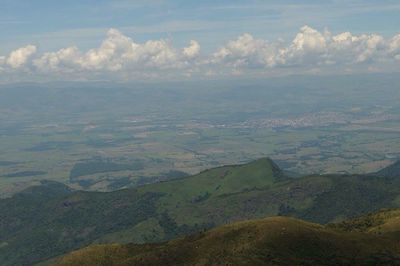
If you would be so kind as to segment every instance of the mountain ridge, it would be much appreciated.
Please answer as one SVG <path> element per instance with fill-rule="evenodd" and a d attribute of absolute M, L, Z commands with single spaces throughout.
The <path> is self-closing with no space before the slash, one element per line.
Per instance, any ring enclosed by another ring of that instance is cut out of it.
<path fill-rule="evenodd" d="M 271 159 L 263 158 L 246 164 L 220 167 L 207 170 L 193 176 L 106 193 L 96 192 L 70 191 L 64 187 L 48 183 L 38 189 L 55 189 L 51 197 L 45 195 L 25 192 L 37 190 L 31 188 L 23 193 L 8 199 L 0 200 L 0 260 L 10 264 L 32 264 L 93 243 L 133 242 L 138 243 L 160 242 L 220 225 L 238 221 L 280 215 L 291 216 L 319 223 L 327 223 L 341 220 L 384 208 L 393 208 L 400 207 L 400 179 L 379 177 L 375 175 L 313 175 L 296 178 L 286 177 Z"/>
<path fill-rule="evenodd" d="M 400 236 L 389 238 L 381 235 L 362 232 L 356 232 L 341 230 L 341 227 L 325 226 L 287 217 L 271 217 L 263 219 L 243 221 L 214 228 L 204 232 L 158 244 L 129 245 L 119 245 L 115 244 L 91 246 L 68 254 L 54 264 L 60 266 L 85 265 L 206 265 L 327 265 L 396 265 L 400 263 L 400 249 L 399 244 Z M 396 233 L 400 231 L 400 222 L 397 221 Z M 400 218 L 400 211 L 397 210 L 396 218 Z M 358 217 L 359 221 L 366 218 Z"/>

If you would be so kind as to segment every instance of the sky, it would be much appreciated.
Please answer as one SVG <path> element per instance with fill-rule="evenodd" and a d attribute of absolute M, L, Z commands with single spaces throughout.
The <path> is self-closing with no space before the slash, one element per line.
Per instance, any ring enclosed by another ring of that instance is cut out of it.
<path fill-rule="evenodd" d="M 100 0 L 75 0 L 65 1 L 43 0 L 0 0 L 0 81 L 5 82 L 61 80 L 112 80 L 125 81 L 134 80 L 216 78 L 223 77 L 282 76 L 296 74 L 337 74 L 373 72 L 396 72 L 400 65 L 400 0 L 325 0 L 236 1 L 146 0 L 118 0 L 114 1 Z"/>

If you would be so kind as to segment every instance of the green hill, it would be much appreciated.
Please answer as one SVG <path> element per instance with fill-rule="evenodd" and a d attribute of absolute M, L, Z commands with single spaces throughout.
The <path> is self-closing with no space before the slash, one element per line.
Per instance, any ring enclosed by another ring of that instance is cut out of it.
<path fill-rule="evenodd" d="M 163 241 L 217 226 L 238 221 L 279 215 L 292 216 L 314 222 L 325 223 L 342 220 L 384 208 L 400 207 L 400 178 L 391 178 L 375 175 L 329 175 L 323 176 L 319 175 L 296 178 L 287 178 L 272 160 L 266 158 L 242 165 L 225 166 L 205 171 L 196 175 L 145 186 L 106 193 L 73 191 L 61 184 L 51 183 L 31 188 L 8 199 L 0 200 L 0 261 L 7 265 L 36 263 L 92 243 L 147 243 Z"/>
<path fill-rule="evenodd" d="M 329 224 L 328 227 L 350 232 L 364 232 L 377 234 L 382 235 L 393 235 L 394 233 L 400 236 L 400 209 L 385 209 L 375 213 L 370 213 L 366 215 L 343 221 L 339 223 L 333 224 Z"/>
<path fill-rule="evenodd" d="M 83 266 L 98 265 L 164 265 L 396 265 L 400 264 L 400 235 L 391 237 L 374 234 L 339 231 L 328 227 L 291 218 L 281 217 L 266 218 L 267 219 L 245 221 L 227 225 L 191 236 L 159 244 L 152 244 L 136 245 L 132 244 L 124 245 L 116 244 L 91 246 L 71 253 L 60 259 L 55 265 L 62 266 L 72 266 L 79 265 Z"/>

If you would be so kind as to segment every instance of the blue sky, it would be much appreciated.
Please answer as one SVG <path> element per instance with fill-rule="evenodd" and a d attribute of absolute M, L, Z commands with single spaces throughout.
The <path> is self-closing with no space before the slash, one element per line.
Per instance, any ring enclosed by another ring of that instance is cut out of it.
<path fill-rule="evenodd" d="M 304 24 L 320 29 L 327 27 L 334 32 L 350 31 L 354 33 L 379 33 L 383 35 L 393 35 L 399 31 L 400 19 L 400 1 L 348 1 L 284 1 L 187 1 L 182 0 L 168 1 L 156 0 L 140 1 L 73 0 L 65 1 L 43 0 L 1 0 L 0 5 L 1 16 L 0 21 L 0 48 L 4 53 L 27 43 L 34 43 L 44 49 L 57 49 L 73 43 L 84 49 L 91 47 L 100 41 L 108 28 L 117 28 L 140 42 L 149 39 L 170 38 L 180 46 L 189 39 L 196 39 L 203 43 L 204 48 L 213 48 L 241 33 L 248 32 L 258 37 L 269 38 L 289 38 Z"/>
<path fill-rule="evenodd" d="M 142 1 L 124 0 L 111 1 L 101 0 L 75 0 L 65 1 L 43 0 L 0 0 L 0 54 L 6 58 L 14 49 L 34 44 L 37 54 L 55 51 L 67 47 L 75 46 L 83 52 L 100 46 L 110 28 L 114 28 L 138 43 L 143 43 L 149 40 L 167 40 L 178 49 L 186 46 L 190 40 L 196 40 L 201 46 L 202 53 L 213 53 L 230 41 L 245 33 L 251 34 L 253 38 L 271 41 L 283 40 L 290 43 L 302 27 L 307 25 L 321 32 L 328 29 L 333 35 L 348 31 L 355 35 L 368 34 L 377 34 L 386 38 L 391 38 L 400 32 L 400 1 L 388 0 L 346 0 L 323 0 L 239 1 L 191 1 L 177 0 L 173 1 L 153 0 Z"/>

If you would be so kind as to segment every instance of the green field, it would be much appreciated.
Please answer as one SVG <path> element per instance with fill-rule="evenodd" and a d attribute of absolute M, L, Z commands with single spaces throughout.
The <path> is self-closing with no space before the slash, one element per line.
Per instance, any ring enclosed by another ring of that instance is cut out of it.
<path fill-rule="evenodd" d="M 106 191 L 129 187 L 166 179 L 165 174 L 173 170 L 192 174 L 216 166 L 241 163 L 267 156 L 274 159 L 282 168 L 304 174 L 318 173 L 362 173 L 374 171 L 390 164 L 399 157 L 400 145 L 400 117 L 398 77 L 391 75 L 324 77 L 234 81 L 220 81 L 197 83 L 132 84 L 90 83 L 0 85 L 0 197 L 6 197 L 43 179 L 61 181 L 78 189 Z M 101 160 L 112 164 L 125 165 L 141 164 L 140 168 L 88 173 L 79 177 L 79 182 L 70 182 L 71 171 L 82 162 L 93 162 Z M 21 171 L 25 176 L 14 175 Z"/>

